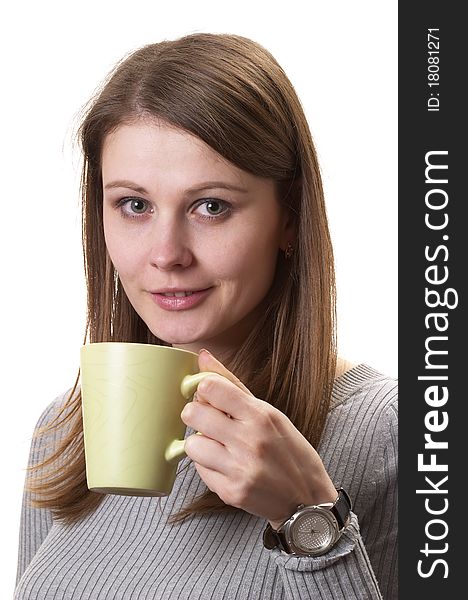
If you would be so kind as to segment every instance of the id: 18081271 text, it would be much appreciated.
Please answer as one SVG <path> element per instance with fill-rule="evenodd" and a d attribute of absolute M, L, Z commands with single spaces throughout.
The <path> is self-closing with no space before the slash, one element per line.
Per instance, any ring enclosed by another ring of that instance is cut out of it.
<path fill-rule="evenodd" d="M 440 82 L 439 66 L 440 60 L 439 54 L 440 50 L 439 29 L 437 28 L 431 28 L 427 30 L 427 83 L 429 90 L 429 96 L 427 102 L 427 110 L 430 112 L 438 112 L 440 108 L 439 86 Z"/>

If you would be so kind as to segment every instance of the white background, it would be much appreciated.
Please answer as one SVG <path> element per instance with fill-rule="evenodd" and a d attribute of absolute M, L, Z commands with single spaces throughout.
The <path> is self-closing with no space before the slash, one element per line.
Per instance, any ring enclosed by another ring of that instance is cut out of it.
<path fill-rule="evenodd" d="M 2 284 L 1 305 L 3 344 L 1 372 L 3 410 L 1 444 L 3 537 L 1 598 L 11 597 L 16 569 L 17 540 L 24 471 L 33 426 L 45 406 L 74 383 L 85 324 L 85 299 L 80 242 L 79 183 L 79 158 L 71 142 L 78 112 L 111 67 L 122 55 L 144 44 L 197 31 L 238 33 L 255 39 L 271 51 L 289 75 L 301 99 L 312 130 L 321 163 L 337 265 L 338 289 L 339 344 L 341 355 L 355 362 L 363 361 L 392 376 L 397 376 L 397 169 L 396 156 L 397 134 L 397 3 L 386 0 L 280 2 L 243 0 L 227 4 L 216 1 L 180 2 L 87 0 L 71 3 L 45 1 L 12 3 L 2 12 L 1 61 L 1 236 Z"/>

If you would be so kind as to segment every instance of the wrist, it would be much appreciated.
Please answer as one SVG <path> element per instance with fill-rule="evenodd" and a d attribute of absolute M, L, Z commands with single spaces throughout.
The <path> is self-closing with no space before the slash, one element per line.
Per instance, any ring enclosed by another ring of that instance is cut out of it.
<path fill-rule="evenodd" d="M 343 530 L 349 522 L 352 503 L 347 493 L 341 488 L 337 490 L 338 496 L 334 503 L 323 503 L 307 506 L 299 505 L 293 515 L 275 529 L 269 524 L 264 532 L 263 539 L 264 546 L 268 549 L 279 548 L 288 554 L 303 556 L 319 556 L 329 551 L 338 541 Z M 277 525 L 276 521 L 272 522 Z"/>
<path fill-rule="evenodd" d="M 285 511 L 284 516 L 281 518 L 267 521 L 274 531 L 278 530 L 284 522 L 291 518 L 291 516 L 296 512 L 298 505 L 307 506 L 315 506 L 323 504 L 334 504 L 338 498 L 338 491 L 334 486 L 330 479 L 329 482 L 332 485 L 327 485 L 320 489 L 316 488 L 314 495 L 309 493 L 303 495 Z"/>

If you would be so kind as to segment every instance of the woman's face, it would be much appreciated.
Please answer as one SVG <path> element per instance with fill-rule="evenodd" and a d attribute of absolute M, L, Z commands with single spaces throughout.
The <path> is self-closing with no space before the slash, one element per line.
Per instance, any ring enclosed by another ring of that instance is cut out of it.
<path fill-rule="evenodd" d="M 130 302 L 155 336 L 175 346 L 195 351 L 204 347 L 220 355 L 241 343 L 256 322 L 256 310 L 272 284 L 279 250 L 285 248 L 291 237 L 288 215 L 277 200 L 275 182 L 246 173 L 224 159 L 198 138 L 162 122 L 144 120 L 121 126 L 105 138 L 102 159 L 104 232 L 108 251 Z"/>

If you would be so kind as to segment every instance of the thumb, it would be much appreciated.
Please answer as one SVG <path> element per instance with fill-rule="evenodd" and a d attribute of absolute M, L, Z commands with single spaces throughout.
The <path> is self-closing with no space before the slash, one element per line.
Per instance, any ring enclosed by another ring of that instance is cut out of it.
<path fill-rule="evenodd" d="M 252 395 L 246 386 L 230 371 L 206 349 L 200 349 L 198 361 L 200 371 L 210 371 L 221 375 L 227 379 L 249 395 Z"/>

